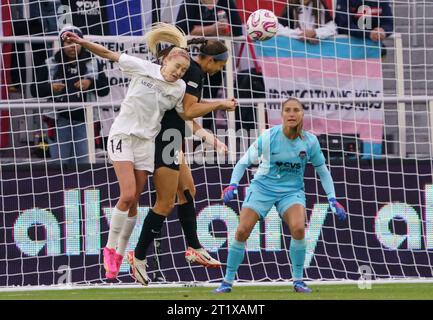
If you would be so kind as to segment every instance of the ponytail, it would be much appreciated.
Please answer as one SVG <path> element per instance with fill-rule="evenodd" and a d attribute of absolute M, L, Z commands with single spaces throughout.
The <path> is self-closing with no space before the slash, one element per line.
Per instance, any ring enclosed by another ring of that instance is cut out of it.
<path fill-rule="evenodd" d="M 193 38 L 187 41 L 187 44 L 188 46 L 196 44 L 207 45 L 208 41 L 206 38 L 202 37 L 200 38 Z"/>
<path fill-rule="evenodd" d="M 158 52 L 158 44 L 165 42 L 169 43 L 173 46 L 169 46 L 170 50 L 166 51 L 167 55 L 172 48 L 177 47 L 181 48 L 186 50 L 187 46 L 187 40 L 184 32 L 179 29 L 173 25 L 165 23 L 155 23 L 152 28 L 145 36 L 145 40 L 149 49 L 156 57 L 164 56 Z"/>

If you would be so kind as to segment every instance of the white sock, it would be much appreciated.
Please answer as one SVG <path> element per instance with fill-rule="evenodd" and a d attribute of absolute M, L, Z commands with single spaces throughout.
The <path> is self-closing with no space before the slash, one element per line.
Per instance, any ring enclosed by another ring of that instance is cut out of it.
<path fill-rule="evenodd" d="M 124 256 L 126 248 L 128 244 L 131 235 L 134 229 L 136 222 L 137 218 L 137 214 L 136 216 L 130 217 L 127 218 L 121 231 L 118 243 L 117 249 L 117 253 L 120 255 Z"/>
<path fill-rule="evenodd" d="M 129 210 L 125 211 L 120 211 L 116 206 L 113 210 L 111 220 L 108 239 L 107 242 L 106 247 L 111 248 L 116 248 L 118 241 L 120 233 L 127 218 Z"/>

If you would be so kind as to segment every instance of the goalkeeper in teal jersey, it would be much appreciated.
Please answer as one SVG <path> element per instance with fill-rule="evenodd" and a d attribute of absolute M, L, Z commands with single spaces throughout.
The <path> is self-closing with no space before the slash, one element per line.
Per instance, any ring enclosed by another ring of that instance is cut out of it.
<path fill-rule="evenodd" d="M 345 208 L 337 202 L 332 178 L 325 164 L 325 159 L 316 136 L 308 132 L 302 130 L 304 113 L 302 104 L 296 98 L 291 98 L 282 103 L 282 124 L 267 130 L 260 136 L 239 161 L 234 168 L 229 186 L 225 188 L 222 195 L 225 203 L 229 202 L 237 192 L 238 185 L 246 169 L 253 164 L 260 164 L 248 189 L 242 208 L 240 216 L 240 222 L 235 235 L 235 240 L 229 248 L 225 278 L 220 287 L 215 290 L 216 294 L 230 292 L 237 271 L 244 258 L 246 242 L 255 225 L 260 219 L 264 219 L 274 204 L 280 216 L 288 226 L 292 236 L 289 253 L 292 264 L 292 271 L 294 288 L 295 292 L 311 292 L 310 288 L 303 282 L 303 270 L 306 251 L 305 230 L 306 216 L 305 212 L 306 204 L 304 188 L 304 172 L 306 164 L 310 161 L 313 165 L 320 178 L 321 183 L 326 193 L 331 209 L 340 220 L 346 220 Z"/>

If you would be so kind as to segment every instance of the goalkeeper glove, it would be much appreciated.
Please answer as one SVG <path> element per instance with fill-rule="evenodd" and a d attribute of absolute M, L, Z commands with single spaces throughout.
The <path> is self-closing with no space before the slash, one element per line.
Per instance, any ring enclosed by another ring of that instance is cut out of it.
<path fill-rule="evenodd" d="M 234 183 L 232 184 L 231 184 L 223 190 L 222 195 L 222 197 L 224 201 L 224 203 L 227 203 L 234 198 L 234 195 L 236 195 L 238 186 L 238 185 Z"/>
<path fill-rule="evenodd" d="M 332 198 L 328 199 L 330 206 L 332 212 L 337 216 L 340 221 L 342 221 L 346 220 L 347 215 L 345 211 L 345 209 L 340 203 L 339 204 L 335 198 Z"/>

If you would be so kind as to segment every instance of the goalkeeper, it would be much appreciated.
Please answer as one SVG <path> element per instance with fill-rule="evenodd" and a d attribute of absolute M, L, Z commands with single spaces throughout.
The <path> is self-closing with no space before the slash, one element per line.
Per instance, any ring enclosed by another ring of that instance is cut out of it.
<path fill-rule="evenodd" d="M 273 205 L 275 205 L 280 216 L 288 226 L 292 237 L 290 245 L 290 257 L 292 264 L 292 272 L 294 292 L 312 292 L 303 280 L 303 270 L 306 251 L 305 231 L 306 215 L 306 204 L 304 188 L 304 172 L 307 162 L 311 161 L 320 178 L 321 183 L 327 195 L 331 210 L 335 213 L 340 220 L 346 220 L 346 213 L 344 207 L 337 202 L 332 178 L 325 164 L 325 159 L 316 136 L 302 129 L 303 125 L 303 105 L 296 98 L 290 98 L 282 104 L 282 124 L 265 131 L 248 150 L 235 166 L 229 186 L 224 189 L 222 197 L 226 203 L 232 199 L 237 192 L 238 185 L 246 169 L 253 164 L 260 164 L 249 188 L 240 213 L 240 222 L 235 235 L 235 239 L 229 248 L 226 272 L 223 282 L 214 292 L 219 293 L 226 293 L 231 291 L 233 282 L 237 271 L 244 258 L 246 241 L 258 220 L 264 219 Z"/>

